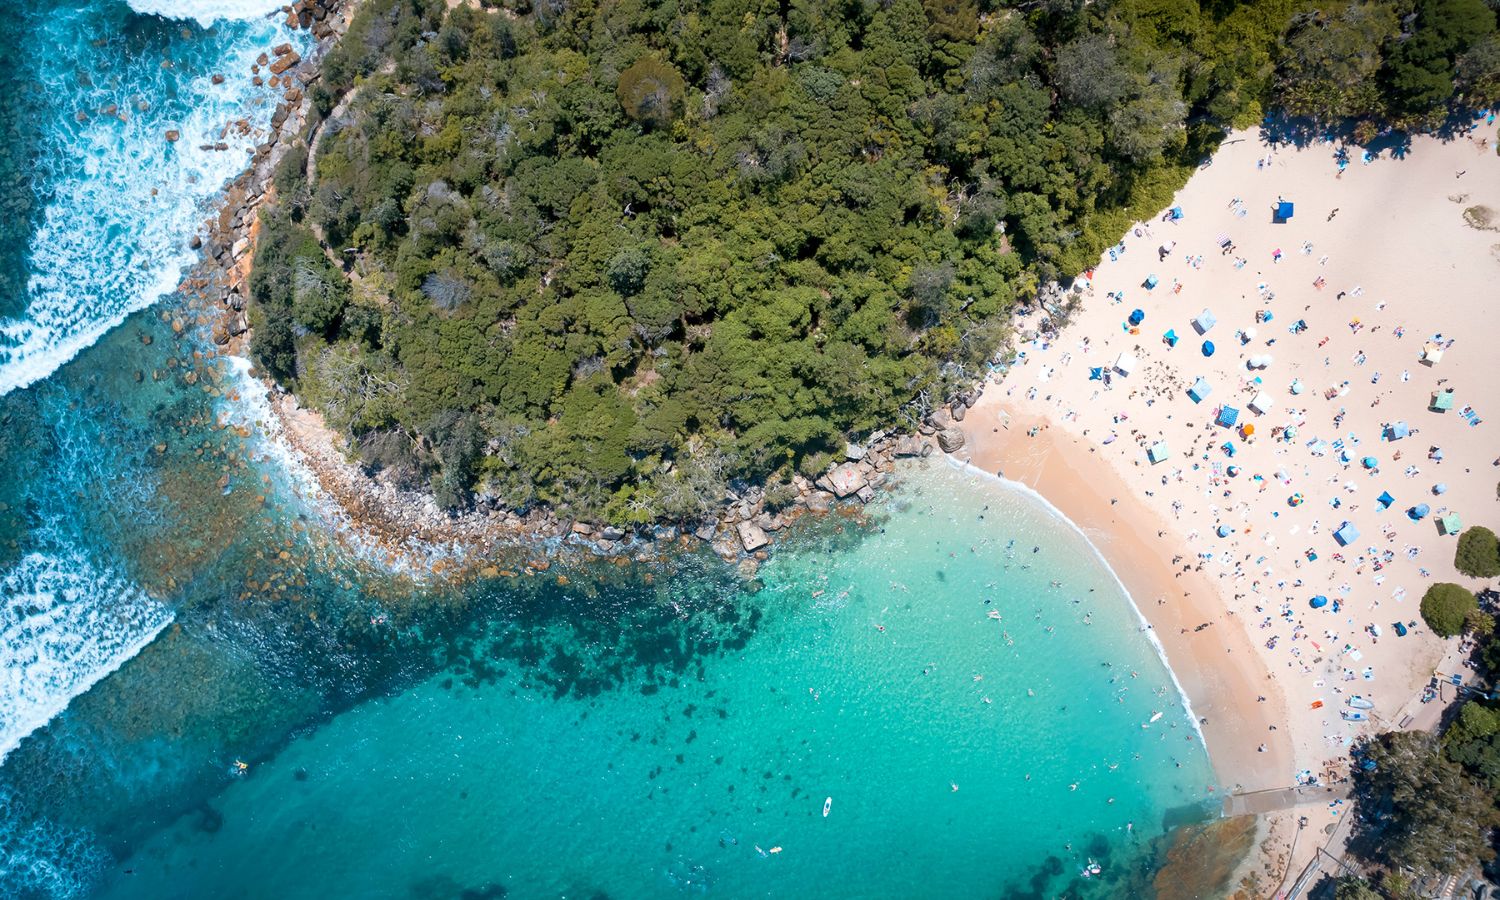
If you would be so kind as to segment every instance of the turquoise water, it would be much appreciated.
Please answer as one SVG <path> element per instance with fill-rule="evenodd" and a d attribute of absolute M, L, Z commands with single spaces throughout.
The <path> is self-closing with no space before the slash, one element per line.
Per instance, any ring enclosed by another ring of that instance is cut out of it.
<path fill-rule="evenodd" d="M 248 0 L 59 0 L 10 11 L 0 46 L 23 49 L 0 86 L 0 196 L 8 277 L 0 278 L 0 896 L 653 896 L 705 892 L 725 896 L 1146 896 L 1167 826 L 1201 816 L 1213 777 L 1180 699 L 1119 586 L 1076 532 L 1025 496 L 932 463 L 903 473 L 904 486 L 864 511 L 797 528 L 749 585 L 705 552 L 637 568 L 578 565 L 530 578 L 425 587 L 349 554 L 254 427 L 257 410 L 235 366 L 163 320 L 193 230 L 245 156 L 197 150 L 197 136 L 239 116 L 263 124 L 271 105 L 243 76 L 251 58 L 289 35 Z M 111 103 L 132 110 L 127 123 L 99 112 Z M 1103 875 L 1079 876 L 1091 858 Z"/>
<path fill-rule="evenodd" d="M 1088 892 L 1078 873 L 1092 855 L 1102 864 L 1111 895 L 1150 868 L 1150 845 L 1168 815 L 1185 816 L 1207 797 L 1212 778 L 1180 701 L 1109 573 L 1093 563 L 1082 540 L 1027 499 L 933 465 L 875 510 L 870 526 L 824 524 L 800 535 L 763 571 L 764 589 L 721 598 L 755 623 L 743 646 L 720 644 L 679 670 L 630 667 L 602 693 L 566 691 L 536 670 L 589 668 L 599 634 L 561 613 L 532 662 L 504 651 L 475 653 L 499 671 L 466 684 L 467 658 L 390 697 L 359 705 L 253 768 L 213 803 L 212 829 L 193 816 L 161 832 L 124 863 L 134 874 L 116 879 L 112 897 L 372 895 L 502 886 L 515 898 L 605 893 L 618 899 L 700 890 L 731 896 L 796 896 L 812 885 L 824 896 L 985 896 L 1020 887 L 1049 856 L 1060 870 L 1047 892 Z M 518 627 L 501 614 L 484 627 L 499 634 Z M 657 604 L 692 603 L 669 595 L 642 598 Z"/>

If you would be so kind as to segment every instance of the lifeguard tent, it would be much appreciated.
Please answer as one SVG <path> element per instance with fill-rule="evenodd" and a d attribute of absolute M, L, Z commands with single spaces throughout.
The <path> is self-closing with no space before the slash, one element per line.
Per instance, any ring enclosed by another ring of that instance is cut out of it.
<path fill-rule="evenodd" d="M 1281 200 L 1275 206 L 1273 210 L 1273 221 L 1277 223 L 1285 223 L 1293 217 L 1294 211 L 1294 205 L 1291 201 Z"/>

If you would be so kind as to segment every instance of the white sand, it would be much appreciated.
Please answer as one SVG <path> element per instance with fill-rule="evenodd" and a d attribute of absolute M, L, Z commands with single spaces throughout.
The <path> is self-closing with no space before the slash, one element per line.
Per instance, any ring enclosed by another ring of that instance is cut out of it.
<path fill-rule="evenodd" d="M 1181 639 L 1222 644 L 1221 628 L 1242 629 L 1270 678 L 1260 693 L 1286 712 L 1278 731 L 1261 739 L 1292 746 L 1256 783 L 1289 785 L 1301 774 L 1346 769 L 1345 750 L 1357 734 L 1395 728 L 1429 678 L 1450 645 L 1427 632 L 1418 612 L 1421 595 L 1434 580 L 1482 586 L 1453 571 L 1454 536 L 1440 536 L 1435 519 L 1452 510 L 1467 524 L 1500 525 L 1499 462 L 1500 232 L 1469 228 L 1461 212 L 1478 203 L 1500 211 L 1500 165 L 1493 123 L 1449 144 L 1420 137 L 1400 161 L 1387 152 L 1366 166 L 1357 147 L 1340 177 L 1331 144 L 1270 151 L 1255 131 L 1235 134 L 1177 197 L 1184 219 L 1141 224 L 1126 240 L 1116 262 L 1105 257 L 1071 322 L 1053 342 L 1021 343 L 1024 358 L 999 385 L 991 385 L 964 424 L 977 462 L 993 444 L 1025 444 L 1024 432 L 992 428 L 1011 419 L 1044 422 L 1090 448 L 1089 460 L 1108 465 L 1151 515 L 1132 527 L 1163 532 L 1151 545 L 1181 568 L 1198 565 L 1217 597 L 1163 597 L 1165 604 L 1193 606 L 1213 627 Z M 1206 359 L 1190 320 L 1207 306 L 1219 320 L 1206 335 L 1218 349 Z M 1345 722 L 1339 714 L 1355 693 L 1375 701 L 1371 722 Z M 1132 375 L 1089 381 L 1089 367 L 1112 367 L 1123 352 L 1138 359 Z M 1239 424 L 1254 424 L 1253 439 L 1212 423 L 1221 403 L 1239 408 Z M 1438 334 L 1452 343 L 1435 367 L 1418 362 L 1424 343 Z M 1382 426 L 1400 420 L 1419 432 L 1395 443 L 1382 440 Z M 1296 203 L 1290 222 L 1273 223 L 1270 209 L 1281 196 Z M 1184 392 L 1200 376 L 1212 386 L 1212 395 L 1197 405 Z M 1453 410 L 1428 411 L 1437 389 L 1455 389 Z M 1268 708 L 1244 686 L 1241 710 L 1247 719 Z M 1341 549 L 1332 533 L 1347 520 L 1360 536 Z M 1152 466 L 1146 449 L 1164 440 L 1171 458 Z M 1125 319 L 1137 307 L 1146 314 L 1138 335 L 1126 332 Z M 1404 511 L 1423 502 L 1432 513 L 1416 523 Z M 1248 408 L 1262 392 L 1271 402 L 1262 415 Z M 1470 405 L 1484 422 L 1474 427 L 1459 412 Z M 1265 369 L 1247 369 L 1251 356 L 1273 357 Z M 1227 233 L 1236 249 L 1223 256 L 1217 240 Z M 1170 327 L 1182 340 L 1170 349 L 1161 338 Z M 1388 511 L 1375 502 L 1383 490 L 1396 498 Z M 1287 425 L 1297 429 L 1290 441 L 1272 436 Z M 1315 594 L 1330 598 L 1322 610 L 1308 606 Z M 1156 251 L 1168 240 L 1176 245 L 1164 261 Z M 1321 457 L 1308 445 L 1317 439 L 1330 445 Z M 1256 337 L 1244 344 L 1236 333 L 1251 327 Z M 1393 632 L 1397 620 L 1411 627 L 1405 638 Z M 1160 281 L 1153 291 L 1141 285 L 1153 273 Z M 1149 616 L 1152 598 L 1136 597 Z M 1233 459 L 1219 448 L 1233 441 Z"/>

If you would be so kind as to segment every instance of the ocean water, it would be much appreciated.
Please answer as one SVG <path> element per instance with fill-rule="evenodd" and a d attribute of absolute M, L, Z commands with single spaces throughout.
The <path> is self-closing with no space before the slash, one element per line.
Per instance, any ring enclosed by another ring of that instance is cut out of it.
<path fill-rule="evenodd" d="M 1031 497 L 931 461 L 903 472 L 902 486 L 863 511 L 797 527 L 751 584 L 704 552 L 633 567 L 577 564 L 535 577 L 441 584 L 380 568 L 328 533 L 333 524 L 256 424 L 265 415 L 234 362 L 168 324 L 190 237 L 270 115 L 272 98 L 248 83 L 249 60 L 290 35 L 250 0 L 52 0 L 11 10 L 0 36 L 14 63 L 0 72 L 0 462 L 0 897 L 591 896 L 1147 896 L 1170 828 L 1203 817 L 1215 782 L 1188 712 L 1121 587 L 1077 533 Z M 253 125 L 226 153 L 196 149 L 241 117 Z"/>

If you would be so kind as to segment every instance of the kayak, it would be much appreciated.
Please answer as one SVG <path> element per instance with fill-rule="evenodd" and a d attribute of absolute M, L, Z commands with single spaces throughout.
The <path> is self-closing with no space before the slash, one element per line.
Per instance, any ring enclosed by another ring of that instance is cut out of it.
<path fill-rule="evenodd" d="M 828 817 L 831 810 L 832 800 L 831 796 L 825 799 L 822 812 L 823 817 Z"/>

